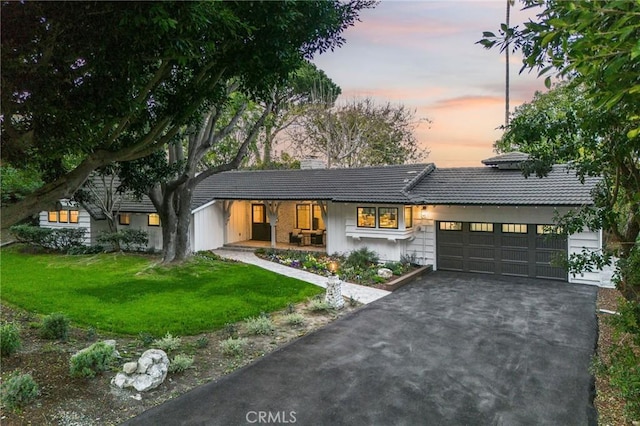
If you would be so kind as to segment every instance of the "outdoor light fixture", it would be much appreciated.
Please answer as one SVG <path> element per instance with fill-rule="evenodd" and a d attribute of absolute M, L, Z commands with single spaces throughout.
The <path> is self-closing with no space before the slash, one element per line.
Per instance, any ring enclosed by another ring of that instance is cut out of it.
<path fill-rule="evenodd" d="M 423 206 L 421 210 L 420 215 L 421 219 L 425 219 L 423 220 L 429 219 L 429 214 L 427 206 Z"/>
<path fill-rule="evenodd" d="M 338 266 L 336 261 L 331 261 L 328 266 L 331 273 L 333 276 L 337 272 Z"/>

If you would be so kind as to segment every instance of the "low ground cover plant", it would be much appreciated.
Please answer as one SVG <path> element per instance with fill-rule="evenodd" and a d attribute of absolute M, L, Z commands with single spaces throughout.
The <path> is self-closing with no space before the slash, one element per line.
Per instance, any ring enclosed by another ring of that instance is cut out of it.
<path fill-rule="evenodd" d="M 220 342 L 220 349 L 224 355 L 229 356 L 238 357 L 244 355 L 245 350 L 248 345 L 248 340 L 245 338 L 236 338 L 230 337 Z"/>
<path fill-rule="evenodd" d="M 21 343 L 20 334 L 18 326 L 12 323 L 8 323 L 0 325 L 0 356 L 8 356 L 12 355 L 18 351 L 21 347 Z"/>
<path fill-rule="evenodd" d="M 44 317 L 41 329 L 40 330 L 41 337 L 51 340 L 58 340 L 67 341 L 68 336 L 70 321 L 63 313 L 57 312 Z"/>
<path fill-rule="evenodd" d="M 178 354 L 170 361 L 169 368 L 169 372 L 174 373 L 181 373 L 185 371 L 192 366 L 194 361 L 194 357 L 184 354 Z"/>
<path fill-rule="evenodd" d="M 259 315 L 261 316 L 246 318 L 245 323 L 246 329 L 248 334 L 253 335 L 267 335 L 271 334 L 275 331 L 275 327 L 272 321 L 269 317 L 263 315 Z"/>
<path fill-rule="evenodd" d="M 168 333 L 163 337 L 153 341 L 152 346 L 153 346 L 166 352 L 174 351 L 178 349 L 181 345 L 181 338 L 177 336 L 173 336 L 172 334 Z"/>
<path fill-rule="evenodd" d="M 96 342 L 86 349 L 79 352 L 70 358 L 70 374 L 74 377 L 94 377 L 97 373 L 108 370 L 116 358 L 114 347 L 104 342 Z"/>
<path fill-rule="evenodd" d="M 4 406 L 12 410 L 19 408 L 35 400 L 39 393 L 38 385 L 30 374 L 23 374 L 19 372 L 13 372 L 8 378 L 4 380 L 0 388 L 0 400 Z"/>

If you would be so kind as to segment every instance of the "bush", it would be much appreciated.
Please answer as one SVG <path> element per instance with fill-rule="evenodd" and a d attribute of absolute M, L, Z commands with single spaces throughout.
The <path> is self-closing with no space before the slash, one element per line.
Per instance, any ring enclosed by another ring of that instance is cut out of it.
<path fill-rule="evenodd" d="M 313 312 L 329 312 L 333 310 L 333 308 L 329 303 L 322 299 L 313 299 L 309 305 L 309 309 Z"/>
<path fill-rule="evenodd" d="M 82 246 L 84 241 L 86 230 L 85 228 L 64 228 L 54 229 L 28 225 L 16 225 L 10 228 L 11 233 L 15 236 L 18 241 L 32 245 L 39 246 L 44 248 L 58 250 L 66 252 L 73 247 Z"/>
<path fill-rule="evenodd" d="M 70 360 L 70 372 L 72 377 L 94 377 L 97 372 L 105 371 L 109 369 L 111 364 L 116 358 L 114 347 L 104 342 L 98 342 L 72 356 Z"/>
<path fill-rule="evenodd" d="M 379 259 L 378 254 L 371 250 L 366 247 L 360 248 L 362 249 L 355 250 L 350 253 L 345 261 L 344 266 L 348 268 L 361 269 L 366 269 L 372 265 L 377 264 Z"/>
<path fill-rule="evenodd" d="M 17 351 L 21 346 L 21 341 L 18 326 L 12 323 L 8 323 L 6 324 L 0 325 L 0 355 L 5 356 L 9 356 L 17 352 Z"/>
<path fill-rule="evenodd" d="M 18 372 L 14 372 L 3 382 L 0 388 L 0 398 L 4 406 L 12 410 L 25 405 L 36 399 L 39 393 L 37 384 L 30 374 L 22 374 Z"/>
<path fill-rule="evenodd" d="M 220 347 L 224 355 L 229 356 L 234 356 L 239 357 L 243 355 L 248 343 L 247 338 L 233 338 L 231 337 L 227 339 L 220 342 Z"/>
<path fill-rule="evenodd" d="M 172 373 L 181 373 L 191 367 L 194 361 L 194 358 L 185 354 L 178 354 L 171 360 L 168 371 Z"/>
<path fill-rule="evenodd" d="M 149 240 L 147 231 L 136 229 L 126 229 L 121 231 L 113 232 L 103 231 L 97 238 L 97 243 L 114 247 L 118 246 L 125 251 L 144 251 L 147 247 Z"/>
<path fill-rule="evenodd" d="M 205 337 L 201 337 L 197 339 L 195 344 L 197 348 L 202 349 L 208 346 L 209 342 L 209 340 Z"/>
<path fill-rule="evenodd" d="M 417 255 L 415 251 L 411 253 L 405 253 L 401 254 L 400 259 L 400 263 L 403 265 L 417 265 L 418 263 Z"/>
<path fill-rule="evenodd" d="M 181 338 L 176 336 L 176 337 L 172 336 L 169 332 L 163 338 L 153 341 L 152 345 L 159 349 L 164 350 L 162 351 L 168 352 L 173 351 L 177 349 L 181 346 Z"/>
<path fill-rule="evenodd" d="M 245 323 L 248 333 L 252 335 L 267 335 L 272 333 L 276 330 L 271 319 L 265 316 L 259 316 L 246 319 Z"/>
<path fill-rule="evenodd" d="M 234 323 L 225 323 L 223 330 L 225 335 L 229 338 L 231 338 L 236 337 L 238 332 L 238 328 L 236 324 Z"/>
<path fill-rule="evenodd" d="M 303 315 L 296 313 L 291 313 L 284 316 L 286 323 L 292 326 L 300 326 L 304 324 L 305 323 L 305 319 Z"/>
<path fill-rule="evenodd" d="M 66 341 L 68 337 L 69 326 L 70 322 L 68 318 L 62 313 L 54 313 L 43 318 L 43 324 L 40 333 L 42 338 L 52 340 L 56 339 Z"/>
<path fill-rule="evenodd" d="M 66 253 L 70 255 L 84 255 L 97 254 L 105 252 L 105 247 L 101 245 L 95 245 L 91 246 L 73 246 L 66 250 Z"/>

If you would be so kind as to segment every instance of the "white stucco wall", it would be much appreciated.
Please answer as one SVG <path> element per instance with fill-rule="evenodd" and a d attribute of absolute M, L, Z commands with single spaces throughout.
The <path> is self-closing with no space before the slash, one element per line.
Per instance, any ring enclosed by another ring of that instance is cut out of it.
<path fill-rule="evenodd" d="M 191 227 L 191 243 L 193 251 L 208 250 L 219 248 L 224 245 L 224 218 L 222 206 L 223 202 L 215 202 L 195 211 L 192 216 Z"/>

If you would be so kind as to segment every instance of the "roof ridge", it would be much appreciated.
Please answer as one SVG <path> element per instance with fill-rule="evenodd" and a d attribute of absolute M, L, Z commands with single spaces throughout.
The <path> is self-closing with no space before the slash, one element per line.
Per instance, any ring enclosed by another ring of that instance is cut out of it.
<path fill-rule="evenodd" d="M 421 181 L 423 177 L 429 174 L 434 171 L 436 167 L 434 163 L 428 163 L 426 167 L 419 173 L 409 182 L 402 188 L 401 193 L 407 197 L 409 197 L 409 192 Z"/>

